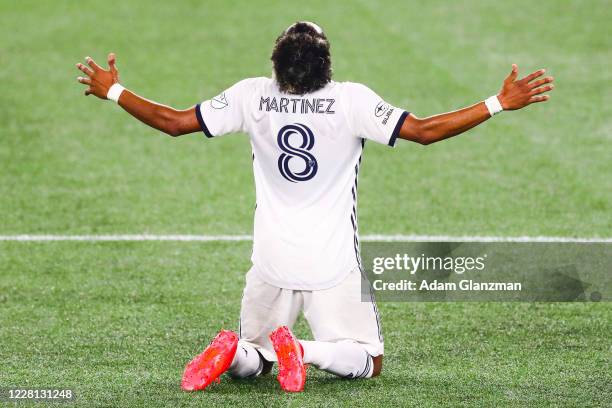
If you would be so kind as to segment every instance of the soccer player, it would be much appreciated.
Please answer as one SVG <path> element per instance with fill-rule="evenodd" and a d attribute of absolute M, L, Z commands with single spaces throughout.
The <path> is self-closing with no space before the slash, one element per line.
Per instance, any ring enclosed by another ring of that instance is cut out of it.
<path fill-rule="evenodd" d="M 279 362 L 279 384 L 286 391 L 302 391 L 306 378 L 305 363 L 345 378 L 367 378 L 379 375 L 382 369 L 383 341 L 378 310 L 373 300 L 361 301 L 361 271 L 356 210 L 357 182 L 362 151 L 367 140 L 393 147 L 399 138 L 427 145 L 463 133 L 502 111 L 515 110 L 550 99 L 545 93 L 553 89 L 553 77 L 543 77 L 543 68 L 519 80 L 517 66 L 513 65 L 498 94 L 463 109 L 423 118 L 387 103 L 364 84 L 332 81 L 330 44 L 323 30 L 312 22 L 299 22 L 290 26 L 277 38 L 272 52 L 273 76 L 242 80 L 213 98 L 185 110 L 178 110 L 148 100 L 121 86 L 114 53 L 108 56 L 109 70 L 105 70 L 90 58 L 76 67 L 87 75 L 77 80 L 87 86 L 85 94 L 115 101 L 131 115 L 148 125 L 174 137 L 200 131 L 210 139 L 238 132 L 248 133 L 252 147 L 256 197 L 252 266 L 247 275 L 242 300 L 238 333 L 222 330 L 204 351 L 187 365 L 182 384 L 185 390 L 203 389 L 225 372 L 240 378 L 253 377 L 270 371 L 273 361 Z M 290 329 L 302 311 L 313 333 L 314 341 L 296 340 Z"/>

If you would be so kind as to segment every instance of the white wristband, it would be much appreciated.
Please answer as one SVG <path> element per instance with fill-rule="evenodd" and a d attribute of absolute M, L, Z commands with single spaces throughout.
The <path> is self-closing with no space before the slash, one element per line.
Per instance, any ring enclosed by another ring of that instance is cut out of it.
<path fill-rule="evenodd" d="M 491 116 L 493 116 L 498 113 L 503 111 L 503 108 L 496 95 L 493 95 L 484 101 L 487 108 Z"/>
<path fill-rule="evenodd" d="M 109 89 L 107 93 L 107 99 L 111 100 L 117 103 L 119 98 L 121 94 L 125 89 L 123 86 L 118 83 L 114 83 Z"/>

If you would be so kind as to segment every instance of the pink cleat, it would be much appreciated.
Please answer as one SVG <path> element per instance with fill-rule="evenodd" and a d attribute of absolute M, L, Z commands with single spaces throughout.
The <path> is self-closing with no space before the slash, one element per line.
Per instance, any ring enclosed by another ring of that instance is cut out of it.
<path fill-rule="evenodd" d="M 285 326 L 281 326 L 272 332 L 269 337 L 272 343 L 278 359 L 279 373 L 277 378 L 282 389 L 289 392 L 299 392 L 303 391 L 306 379 L 306 368 L 303 362 L 303 349 L 289 328 Z"/>
<path fill-rule="evenodd" d="M 237 350 L 238 338 L 234 332 L 227 330 L 222 330 L 211 342 L 204 351 L 187 364 L 182 379 L 181 388 L 186 391 L 194 391 L 203 390 L 214 381 L 220 382 L 219 378 L 230 366 Z"/>

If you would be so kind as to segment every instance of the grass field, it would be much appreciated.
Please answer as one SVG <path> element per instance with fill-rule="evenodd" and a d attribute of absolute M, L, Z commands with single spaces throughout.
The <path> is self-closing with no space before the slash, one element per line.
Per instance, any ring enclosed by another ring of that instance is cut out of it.
<path fill-rule="evenodd" d="M 612 140 L 611 1 L 423 2 L 247 2 L 152 2 L 144 1 L 4 1 L 0 3 L 0 171 L 0 234 L 250 234 L 254 201 L 249 143 L 244 135 L 210 141 L 198 134 L 173 140 L 136 122 L 111 104 L 83 96 L 74 64 L 87 55 L 102 61 L 110 50 L 116 52 L 123 84 L 144 96 L 179 107 L 190 107 L 245 77 L 269 75 L 271 43 L 283 28 L 298 19 L 312 19 L 324 27 L 331 41 L 335 78 L 366 83 L 389 101 L 423 116 L 470 104 L 496 92 L 513 62 L 525 73 L 546 66 L 557 85 L 550 103 L 499 116 L 465 136 L 427 147 L 402 142 L 395 150 L 368 143 L 360 176 L 360 231 L 365 234 L 385 234 L 612 237 Z M 78 406 L 604 406 L 612 400 L 611 350 L 612 310 L 609 303 L 537 304 L 515 303 L 381 303 L 386 350 L 384 375 L 369 381 L 342 381 L 312 369 L 305 394 L 283 395 L 272 376 L 250 381 L 227 380 L 205 393 L 185 394 L 178 389 L 183 366 L 221 327 L 236 328 L 243 276 L 249 265 L 249 243 L 198 243 L 32 243 L 0 242 L 0 386 L 65 386 L 75 388 Z M 307 326 L 301 321 L 296 332 L 307 338 Z"/>

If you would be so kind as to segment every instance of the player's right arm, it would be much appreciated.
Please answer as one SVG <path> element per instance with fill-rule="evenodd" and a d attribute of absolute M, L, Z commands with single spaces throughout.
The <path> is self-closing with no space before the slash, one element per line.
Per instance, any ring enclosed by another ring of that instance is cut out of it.
<path fill-rule="evenodd" d="M 126 89 L 119 96 L 118 103 L 123 109 L 142 122 L 171 136 L 177 136 L 200 131 L 200 126 L 198 122 L 194 107 L 184 110 L 180 110 L 145 99 Z M 87 77 L 77 77 L 79 82 L 88 86 L 85 92 L 85 96 L 93 94 L 101 99 L 107 99 L 108 91 L 112 85 L 119 82 L 119 75 L 116 65 L 116 57 L 112 52 L 108 57 L 109 70 L 104 70 L 90 57 L 86 57 L 87 66 L 81 63 L 76 64 L 77 68 L 87 75 Z"/>

